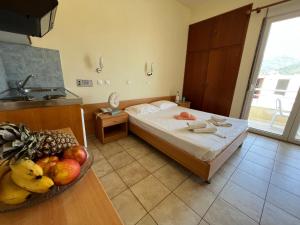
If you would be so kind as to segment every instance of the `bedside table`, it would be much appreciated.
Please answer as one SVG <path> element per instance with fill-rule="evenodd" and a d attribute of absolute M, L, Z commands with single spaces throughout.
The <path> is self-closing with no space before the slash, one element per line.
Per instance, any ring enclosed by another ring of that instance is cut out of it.
<path fill-rule="evenodd" d="M 127 136 L 128 134 L 128 114 L 123 111 L 116 115 L 103 114 L 95 113 L 96 115 L 96 134 L 100 141 L 104 144 L 109 142 L 114 141 Z"/>
<path fill-rule="evenodd" d="M 183 101 L 181 101 L 177 103 L 178 105 L 179 106 L 187 108 L 190 108 L 191 102 L 187 101 L 181 102 Z"/>

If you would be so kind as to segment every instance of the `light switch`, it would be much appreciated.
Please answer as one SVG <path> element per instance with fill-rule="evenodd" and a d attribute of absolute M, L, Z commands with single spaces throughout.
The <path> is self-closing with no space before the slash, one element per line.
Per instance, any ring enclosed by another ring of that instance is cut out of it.
<path fill-rule="evenodd" d="M 87 80 L 77 79 L 76 82 L 77 86 L 80 87 L 93 87 L 93 81 L 91 80 Z"/>
<path fill-rule="evenodd" d="M 110 85 L 111 81 L 110 83 L 110 80 L 105 80 L 105 84 L 108 85 Z"/>
<path fill-rule="evenodd" d="M 103 85 L 103 80 L 97 80 L 97 85 Z"/>

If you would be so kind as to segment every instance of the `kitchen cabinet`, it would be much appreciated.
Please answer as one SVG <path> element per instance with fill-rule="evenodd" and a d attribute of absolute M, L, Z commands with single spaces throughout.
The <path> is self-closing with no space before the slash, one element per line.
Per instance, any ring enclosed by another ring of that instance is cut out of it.
<path fill-rule="evenodd" d="M 0 111 L 0 122 L 22 123 L 29 127 L 32 130 L 54 130 L 64 128 L 71 128 L 76 138 L 81 145 L 85 144 L 84 143 L 84 138 L 81 108 L 81 104 L 76 104 L 72 105 L 63 105 L 47 107 L 28 108 L 4 111 Z"/>

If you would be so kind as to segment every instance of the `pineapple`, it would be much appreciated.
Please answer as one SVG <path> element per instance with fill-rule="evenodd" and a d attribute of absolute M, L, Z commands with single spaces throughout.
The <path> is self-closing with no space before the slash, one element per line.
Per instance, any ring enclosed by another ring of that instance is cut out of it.
<path fill-rule="evenodd" d="M 59 132 L 55 131 L 47 131 L 45 132 L 39 133 L 44 136 L 44 140 L 40 146 L 39 146 L 38 150 L 42 152 L 44 156 L 45 155 L 47 156 L 51 155 L 55 155 L 60 153 L 64 150 L 71 147 L 76 145 L 76 142 L 73 136 L 69 134 Z"/>
<path fill-rule="evenodd" d="M 32 160 L 36 160 L 44 156 L 56 155 L 60 153 L 64 150 L 68 148 L 76 145 L 76 141 L 72 135 L 59 132 L 55 131 L 37 132 L 34 133 L 32 132 L 22 124 L 18 125 L 13 124 L 9 123 L 2 123 L 0 126 L 0 159 L 7 160 L 15 159 L 16 160 L 20 159 L 25 158 Z"/>

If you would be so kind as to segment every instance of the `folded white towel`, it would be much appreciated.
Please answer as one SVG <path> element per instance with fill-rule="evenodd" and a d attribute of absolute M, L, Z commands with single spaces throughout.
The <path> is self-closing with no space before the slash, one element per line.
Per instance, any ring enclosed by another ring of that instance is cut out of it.
<path fill-rule="evenodd" d="M 211 121 L 212 120 L 216 122 L 220 122 L 218 123 L 222 122 L 225 122 L 227 119 L 223 117 L 215 115 L 212 115 L 211 117 Z"/>
<path fill-rule="evenodd" d="M 193 122 L 187 123 L 189 131 L 190 130 L 198 129 L 202 128 L 206 128 L 207 127 L 207 123 L 204 121 L 197 121 Z"/>
<path fill-rule="evenodd" d="M 193 129 L 193 132 L 196 133 L 213 133 L 217 132 L 217 128 L 215 127 L 206 127 L 208 128 Z"/>

